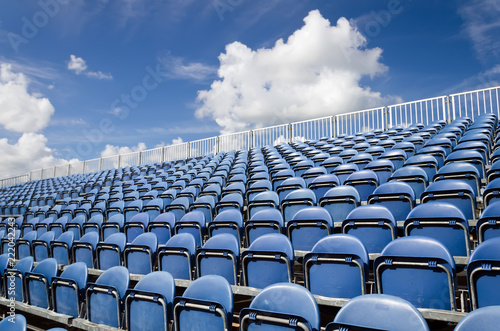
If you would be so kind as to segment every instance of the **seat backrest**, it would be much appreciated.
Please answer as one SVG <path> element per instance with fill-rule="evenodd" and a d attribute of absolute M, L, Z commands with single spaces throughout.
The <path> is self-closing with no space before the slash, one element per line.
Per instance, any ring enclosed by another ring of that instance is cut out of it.
<path fill-rule="evenodd" d="M 183 293 L 182 297 L 176 297 L 174 305 L 174 330 L 197 329 L 202 325 L 204 330 L 210 331 L 215 330 L 231 330 L 233 310 L 234 303 L 233 300 L 233 294 L 230 286 L 226 279 L 217 275 L 207 275 L 194 280 Z"/>
<path fill-rule="evenodd" d="M 296 212 L 292 218 L 287 224 L 287 235 L 291 241 L 295 250 L 299 250 L 310 251 L 317 241 L 333 232 L 333 222 L 328 211 L 322 207 L 307 207 Z"/>
<path fill-rule="evenodd" d="M 240 314 L 240 330 L 247 330 L 251 329 L 250 325 L 256 323 L 265 328 L 269 328 L 279 322 L 268 322 L 273 318 L 282 319 L 282 330 L 289 329 L 289 320 L 293 319 L 297 322 L 297 326 L 303 330 L 320 331 L 320 317 L 318 305 L 312 294 L 306 289 L 300 285 L 288 283 L 280 283 L 269 286 L 258 293 L 252 301 L 249 307 L 242 310 Z"/>
<path fill-rule="evenodd" d="M 160 247 L 158 254 L 158 269 L 162 271 L 167 271 L 176 279 L 186 279 L 190 280 L 192 277 L 192 267 L 194 267 L 196 250 L 196 241 L 194 237 L 191 233 L 179 233 L 170 238 L 168 242 L 164 246 Z"/>
<path fill-rule="evenodd" d="M 426 321 L 421 314 L 412 304 L 405 300 L 395 296 L 382 294 L 370 294 L 357 297 L 346 303 L 340 310 L 335 317 L 334 321 L 326 326 L 326 331 L 349 329 L 358 327 L 363 330 L 381 330 L 404 331 L 408 330 L 423 331 L 428 331 L 429 329 Z"/>
<path fill-rule="evenodd" d="M 457 331 L 493 331 L 498 329 L 498 317 L 500 314 L 500 306 L 491 306 L 487 307 L 481 308 L 467 314 L 457 325 L 454 330 Z"/>
<path fill-rule="evenodd" d="M 210 274 L 216 274 L 222 276 L 232 285 L 237 285 L 238 281 L 237 277 L 237 273 L 239 269 L 240 243 L 234 235 L 227 233 L 222 233 L 214 236 L 207 240 L 201 249 L 198 250 L 196 262 L 198 277 Z"/>
<path fill-rule="evenodd" d="M 485 208 L 480 217 L 476 225 L 476 231 L 479 244 L 480 243 L 488 239 L 496 237 L 500 237 L 500 201 L 491 203 Z"/>

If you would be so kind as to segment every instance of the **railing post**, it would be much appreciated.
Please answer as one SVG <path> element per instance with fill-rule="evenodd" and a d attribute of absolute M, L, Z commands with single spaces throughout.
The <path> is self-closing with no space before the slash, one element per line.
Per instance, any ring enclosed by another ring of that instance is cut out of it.
<path fill-rule="evenodd" d="M 248 140 L 249 138 L 248 144 L 248 148 L 249 150 L 253 148 L 253 130 L 249 130 Z"/>
<path fill-rule="evenodd" d="M 161 149 L 161 161 L 162 163 L 165 162 L 165 146 L 162 146 Z"/>
<path fill-rule="evenodd" d="M 449 96 L 446 96 L 446 101 L 445 101 L 447 108 L 448 115 L 447 118 L 447 123 L 451 123 L 449 122 L 453 121 L 451 109 L 451 104 L 453 99 Z"/>
<path fill-rule="evenodd" d="M 57 177 L 56 176 L 56 166 L 54 166 L 53 169 L 53 178 Z"/>
<path fill-rule="evenodd" d="M 293 138 L 293 127 L 291 123 L 289 124 L 288 125 L 288 143 L 291 143 Z"/>
<path fill-rule="evenodd" d="M 139 153 L 138 156 L 138 165 L 142 165 L 142 151 L 137 152 Z"/>
<path fill-rule="evenodd" d="M 384 107 L 383 110 L 384 108 L 383 112 L 385 120 L 385 126 L 384 131 L 389 129 L 392 125 L 392 121 L 388 107 Z"/>
<path fill-rule="evenodd" d="M 99 160 L 99 171 L 102 171 L 103 169 L 103 160 L 102 156 Z"/>
<path fill-rule="evenodd" d="M 68 177 L 71 173 L 70 171 L 71 169 L 71 165 L 68 161 L 67 174 Z"/>
<path fill-rule="evenodd" d="M 221 152 L 220 141 L 220 136 L 217 136 L 216 139 L 216 151 L 215 155 L 216 155 Z"/>
<path fill-rule="evenodd" d="M 86 171 L 86 161 L 83 161 L 83 166 L 82 173 L 85 173 Z"/>
<path fill-rule="evenodd" d="M 121 156 L 119 153 L 118 158 L 118 168 L 119 168 L 123 167 L 121 165 Z"/>

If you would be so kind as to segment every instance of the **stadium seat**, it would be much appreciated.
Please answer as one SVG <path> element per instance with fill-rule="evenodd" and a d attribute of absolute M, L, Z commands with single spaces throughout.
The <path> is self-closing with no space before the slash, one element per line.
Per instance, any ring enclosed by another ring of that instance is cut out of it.
<path fill-rule="evenodd" d="M 124 266 L 128 268 L 129 272 L 133 274 L 147 274 L 153 271 L 155 267 L 157 248 L 157 239 L 155 234 L 151 233 L 144 233 L 139 235 L 130 243 L 126 245 L 123 252 L 124 258 Z"/>
<path fill-rule="evenodd" d="M 96 258 L 96 248 L 99 241 L 99 236 L 97 232 L 89 232 L 81 237 L 79 241 L 74 241 L 71 252 L 72 252 L 72 261 L 77 262 L 84 262 L 87 268 L 91 269 L 97 266 L 95 262 Z"/>
<path fill-rule="evenodd" d="M 74 239 L 77 240 L 83 235 L 83 226 L 86 222 L 87 220 L 84 215 L 80 215 L 76 216 L 66 224 L 65 232 L 66 231 L 70 231 L 74 234 Z"/>
<path fill-rule="evenodd" d="M 149 200 L 142 210 L 143 214 L 145 212 L 149 215 L 149 220 L 153 220 L 162 213 L 163 209 L 164 209 L 163 204 L 163 200 L 161 199 L 151 199 L 153 200 Z"/>
<path fill-rule="evenodd" d="M 227 233 L 222 233 L 211 237 L 197 252 L 196 261 L 196 265 L 197 277 L 213 274 L 222 276 L 232 285 L 238 285 L 238 280 L 237 276 L 239 267 L 240 243 L 234 235 Z"/>
<path fill-rule="evenodd" d="M 336 167 L 331 173 L 337 176 L 338 180 L 341 185 L 344 185 L 345 181 L 350 175 L 359 170 L 358 166 L 356 164 L 350 163 L 352 164 L 342 164 Z"/>
<path fill-rule="evenodd" d="M 457 207 L 464 215 L 467 220 L 471 220 L 476 219 L 476 197 L 472 188 L 466 183 L 460 180 L 450 179 L 445 180 L 440 180 L 429 185 L 421 196 L 421 203 L 426 203 L 432 201 L 436 201 L 450 203 Z"/>
<path fill-rule="evenodd" d="M 64 270 L 59 277 L 56 276 L 52 277 L 51 290 L 51 295 L 54 303 L 53 308 L 55 312 L 76 317 L 80 316 L 81 309 L 81 305 L 83 302 L 85 288 L 88 277 L 88 273 L 86 265 L 82 262 L 75 262 L 64 269 Z"/>
<path fill-rule="evenodd" d="M 20 238 L 15 242 L 15 246 L 14 251 L 15 254 L 17 259 L 23 259 L 23 258 L 28 256 L 32 256 L 32 242 L 37 239 L 37 233 L 36 231 L 32 231 L 30 232 L 29 232 L 21 238 Z"/>
<path fill-rule="evenodd" d="M 456 280 L 455 265 L 453 258 L 445 246 L 438 241 L 429 237 L 412 236 L 397 239 L 388 244 L 374 262 L 373 266 L 377 293 L 382 294 L 388 294 L 397 296 L 407 300 L 418 308 L 428 308 L 448 310 L 456 310 L 455 299 Z"/>
<path fill-rule="evenodd" d="M 500 201 L 500 178 L 497 178 L 488 183 L 483 193 L 483 202 L 486 207 L 491 204 Z"/>
<path fill-rule="evenodd" d="M 201 247 L 203 238 L 204 238 L 206 231 L 206 226 L 205 222 L 204 215 L 201 211 L 194 211 L 186 213 L 181 219 L 176 220 L 174 229 L 176 234 L 183 233 L 188 233 L 192 234 L 195 239 L 197 247 Z"/>
<path fill-rule="evenodd" d="M 124 267 L 118 265 L 107 270 L 99 276 L 95 283 L 88 283 L 86 293 L 86 304 L 87 320 L 93 323 L 102 324 L 113 327 L 118 328 L 123 326 L 122 319 L 122 303 L 125 297 L 126 292 L 129 286 L 130 278 L 129 271 Z"/>
<path fill-rule="evenodd" d="M 115 266 L 121 266 L 123 259 L 123 251 L 125 247 L 126 243 L 126 235 L 123 233 L 115 233 L 108 236 L 103 242 L 99 242 L 96 247 L 96 256 L 97 268 L 101 270 L 107 270 Z"/>
<path fill-rule="evenodd" d="M 0 322 L 0 329 L 3 331 L 27 331 L 27 324 L 26 320 L 24 316 L 18 313 L 17 313 L 13 316 L 6 317 L 1 321 Z"/>
<path fill-rule="evenodd" d="M 333 322 L 327 325 L 325 331 L 344 330 L 380 330 L 403 331 L 409 330 L 418 331 L 429 331 L 428 324 L 419 311 L 410 302 L 395 296 L 383 294 L 370 294 L 357 297 L 351 300 L 344 305 L 337 314 Z"/>
<path fill-rule="evenodd" d="M 4 293 L 6 298 L 20 302 L 25 302 L 25 296 L 27 296 L 24 285 L 25 275 L 32 270 L 34 264 L 34 260 L 32 256 L 28 256 L 18 261 L 13 267 L 5 269 L 4 274 L 9 276 L 3 278 L 4 286 Z"/>
<path fill-rule="evenodd" d="M 285 283 L 279 283 L 267 287 L 256 295 L 248 308 L 244 308 L 240 313 L 240 330 L 244 331 L 249 330 L 301 330 L 320 331 L 320 314 L 318 306 L 315 299 L 309 291 L 300 285 Z"/>
<path fill-rule="evenodd" d="M 243 217 L 240 211 L 236 209 L 229 209 L 221 212 L 217 215 L 213 221 L 208 222 L 207 226 L 208 238 L 222 233 L 228 233 L 233 235 L 237 239 L 238 243 L 241 243 L 242 234 L 243 230 Z"/>
<path fill-rule="evenodd" d="M 98 215 L 91 216 L 91 217 L 87 222 L 83 224 L 83 235 L 84 235 L 91 232 L 96 232 L 100 237 L 102 225 L 104 222 L 104 218 L 102 214 L 96 214 Z"/>
<path fill-rule="evenodd" d="M 428 179 L 427 174 L 422 168 L 415 166 L 404 166 L 394 172 L 388 180 L 388 182 L 398 181 L 399 182 L 403 182 L 409 185 L 413 189 L 414 193 L 415 199 L 420 199 L 421 194 L 424 192 L 428 185 L 429 180 Z"/>
<path fill-rule="evenodd" d="M 498 317 L 500 313 L 500 306 L 491 306 L 478 309 L 472 312 L 467 314 L 457 325 L 454 330 L 457 331 L 494 331 L 498 329 Z"/>
<path fill-rule="evenodd" d="M 174 325 L 173 330 L 177 331 L 188 330 L 204 330 L 208 331 L 225 330 L 229 330 L 232 328 L 233 308 L 233 294 L 230 285 L 223 277 L 216 275 L 207 275 L 193 281 L 184 292 L 181 297 L 176 297 L 174 301 Z"/>
<path fill-rule="evenodd" d="M 196 244 L 195 239 L 191 233 L 182 233 L 172 236 L 164 246 L 159 247 L 158 252 L 158 270 L 168 272 L 176 279 L 184 279 L 191 280 L 193 279 L 192 270 L 195 264 Z"/>
<path fill-rule="evenodd" d="M 50 256 L 56 259 L 57 263 L 63 265 L 67 265 L 71 263 L 72 252 L 71 252 L 74 239 L 74 235 L 72 231 L 67 231 L 62 233 L 58 238 L 50 243 L 50 249 L 51 251 Z"/>
<path fill-rule="evenodd" d="M 280 211 L 276 209 L 272 208 L 267 208 L 257 212 L 247 221 L 245 221 L 244 226 L 245 239 L 246 243 L 245 246 L 247 247 L 257 238 L 265 234 L 274 233 L 283 233 L 284 229 L 284 224 L 283 217 Z"/>
<path fill-rule="evenodd" d="M 409 214 L 404 225 L 404 230 L 405 236 L 423 236 L 433 238 L 441 242 L 448 250 L 453 257 L 464 257 L 468 258 L 470 254 L 470 243 L 468 222 L 461 211 L 452 204 L 440 202 L 431 202 L 415 207 Z"/>
<path fill-rule="evenodd" d="M 494 202 L 486 207 L 479 219 L 476 225 L 476 231 L 478 242 L 479 244 L 488 239 L 496 237 L 500 237 L 500 202 Z"/>
<path fill-rule="evenodd" d="M 314 193 L 316 197 L 316 201 L 319 201 L 325 194 L 328 190 L 339 185 L 339 181 L 337 177 L 335 175 L 331 174 L 324 174 L 326 175 L 321 175 L 315 178 L 308 186 L 308 188 L 312 190 Z"/>
<path fill-rule="evenodd" d="M 57 276 L 58 266 L 56 259 L 52 258 L 48 258 L 39 263 L 30 271 L 25 273 L 25 288 L 27 303 L 31 305 L 43 308 L 52 309 L 51 286 L 53 277 Z"/>
<path fill-rule="evenodd" d="M 277 193 L 273 191 L 265 191 L 267 192 L 262 192 L 254 196 L 253 199 L 248 201 L 247 210 L 248 214 L 247 218 L 250 219 L 258 212 L 261 210 L 271 208 L 279 209 L 279 197 Z"/>
<path fill-rule="evenodd" d="M 361 204 L 361 200 L 359 194 L 355 188 L 351 186 L 342 185 L 331 189 L 325 193 L 324 197 L 319 200 L 319 205 L 327 210 L 330 214 L 334 223 L 339 222 L 343 222 L 349 213 L 354 209 Z"/>
<path fill-rule="evenodd" d="M 169 331 L 169 324 L 173 319 L 173 303 L 175 292 L 175 282 L 173 278 L 169 273 L 163 271 L 151 272 L 145 276 L 136 284 L 134 288 L 127 291 L 127 295 L 124 301 L 126 325 L 128 331 L 141 330 L 158 330 Z"/>
<path fill-rule="evenodd" d="M 294 252 L 290 241 L 284 234 L 269 234 L 263 235 L 255 239 L 246 251 L 242 252 L 241 256 L 242 272 L 242 285 L 259 288 L 264 288 L 269 285 L 281 282 L 291 282 L 293 278 L 293 270 Z"/>
<path fill-rule="evenodd" d="M 286 223 L 287 235 L 291 242 L 295 250 L 299 250 L 310 251 L 318 240 L 333 233 L 333 223 L 330 215 L 328 211 L 321 207 L 306 207 L 296 212 L 289 222 Z"/>
<path fill-rule="evenodd" d="M 215 204 L 216 204 L 214 196 L 208 196 L 210 195 L 206 196 L 201 196 L 197 198 L 195 202 L 193 202 L 190 206 L 190 211 L 198 210 L 204 213 L 206 222 L 208 222 L 212 221 L 215 210 Z"/>
<path fill-rule="evenodd" d="M 55 238 L 55 234 L 53 231 L 49 231 L 44 234 L 35 240 L 32 241 L 32 249 L 35 262 L 40 262 L 47 258 L 51 257 L 50 251 L 51 243 Z"/>
<path fill-rule="evenodd" d="M 386 245 L 396 238 L 396 222 L 391 212 L 386 207 L 373 205 L 367 205 L 358 207 L 348 214 L 347 218 L 342 223 L 342 233 L 350 234 L 361 240 L 369 253 L 380 253 Z"/>
<path fill-rule="evenodd" d="M 361 201 L 367 201 L 370 194 L 372 194 L 375 189 L 379 184 L 377 175 L 374 171 L 370 170 L 361 170 L 349 175 L 343 184 L 354 187 L 358 191 Z"/>
<path fill-rule="evenodd" d="M 166 212 L 159 215 L 153 220 L 148 223 L 147 231 L 155 234 L 157 238 L 158 245 L 163 245 L 174 235 L 175 219 L 175 214 L 171 212 Z"/>
<path fill-rule="evenodd" d="M 476 197 L 480 193 L 481 181 L 480 176 L 476 168 L 472 165 L 468 163 L 464 162 L 458 162 L 456 163 L 451 163 L 447 164 L 440 168 L 432 180 L 435 182 L 442 180 L 454 179 L 455 180 L 460 180 L 468 184 L 473 190 Z"/>
<path fill-rule="evenodd" d="M 368 198 L 368 204 L 383 206 L 387 208 L 392 214 L 396 222 L 405 220 L 408 214 L 412 209 L 415 203 L 415 199 L 414 190 L 407 184 L 403 182 L 394 181 L 385 183 L 377 187 L 374 191 Z"/>
<path fill-rule="evenodd" d="M 304 280 L 305 286 L 313 294 L 329 297 L 338 298 L 352 298 L 358 295 L 366 294 L 366 281 L 368 280 L 369 262 L 369 257 L 365 247 L 359 239 L 351 235 L 343 234 L 334 234 L 320 239 L 313 247 L 310 252 L 305 255 L 303 260 Z"/>
<path fill-rule="evenodd" d="M 467 278 L 470 296 L 471 306 L 473 310 L 488 306 L 500 306 L 500 238 L 496 237 L 485 241 L 478 245 L 471 255 L 467 267 Z"/>
<path fill-rule="evenodd" d="M 298 189 L 292 191 L 285 196 L 281 201 L 281 206 L 280 206 L 284 219 L 286 225 L 293 217 L 297 212 L 307 207 L 316 205 L 316 197 L 313 191 L 309 189 Z"/>
<path fill-rule="evenodd" d="M 125 221 L 124 228 L 124 232 L 127 238 L 127 242 L 130 243 L 138 236 L 146 231 L 148 227 L 150 219 L 149 218 L 149 214 L 146 212 L 142 212 L 137 214 L 136 214 L 131 218 L 127 221 Z"/>
<path fill-rule="evenodd" d="M 425 154 L 418 154 L 414 156 L 407 159 L 404 165 L 404 167 L 410 166 L 414 166 L 419 167 L 426 172 L 428 180 L 431 181 L 436 173 L 439 167 L 438 161 L 434 156 Z"/>

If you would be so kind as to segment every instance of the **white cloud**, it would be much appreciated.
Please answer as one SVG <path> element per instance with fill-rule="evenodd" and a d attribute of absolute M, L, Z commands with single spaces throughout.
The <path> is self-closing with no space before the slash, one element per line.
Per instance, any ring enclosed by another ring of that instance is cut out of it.
<path fill-rule="evenodd" d="M 10 131 L 21 132 L 35 132 L 39 131 L 47 126 L 51 116 L 54 112 L 54 108 L 50 101 L 37 93 L 30 93 L 28 89 L 30 82 L 28 78 L 22 73 L 13 73 L 11 64 L 0 64 L 0 124 L 6 129 Z"/>
<path fill-rule="evenodd" d="M 177 137 L 177 138 L 172 139 L 172 145 L 174 145 L 184 143 L 183 139 L 181 137 Z"/>
<path fill-rule="evenodd" d="M 75 71 L 76 74 L 79 74 L 87 69 L 86 61 L 82 58 L 80 57 L 76 57 L 75 55 L 71 54 L 70 57 L 70 61 L 67 66 L 68 69 L 74 71 Z"/>
<path fill-rule="evenodd" d="M 490 57 L 496 59 L 500 54 L 500 40 L 498 36 L 500 32 L 500 20 L 497 18 L 500 17 L 500 2 L 497 0 L 473 0 L 471 1 L 467 1 L 460 7 L 458 11 L 464 21 L 463 30 L 472 41 L 476 52 L 480 59 L 483 60 Z"/>
<path fill-rule="evenodd" d="M 346 18 L 340 18 L 333 27 L 328 20 L 322 17 L 318 10 L 310 12 L 304 20 L 305 25 L 293 33 L 286 41 L 279 39 L 273 47 L 254 50 L 239 42 L 228 44 L 224 53 L 219 56 L 220 66 L 217 73 L 220 79 L 213 82 L 209 90 L 198 91 L 197 101 L 201 104 L 196 111 L 197 118 L 212 117 L 222 128 L 222 133 L 246 130 L 253 126 L 257 127 L 324 116 L 378 106 L 388 102 L 399 101 L 398 97 L 386 97 L 359 83 L 364 76 L 374 77 L 387 71 L 387 67 L 380 62 L 382 52 L 380 48 L 366 48 L 366 38 Z"/>
<path fill-rule="evenodd" d="M 203 81 L 214 76 L 217 72 L 217 68 L 199 62 L 195 62 L 185 63 L 184 59 L 180 57 L 176 57 L 168 55 L 159 60 L 164 66 L 165 71 L 164 75 L 168 78 L 177 79 L 183 79 L 199 81 Z"/>
<path fill-rule="evenodd" d="M 481 89 L 500 85 L 500 63 L 490 68 L 477 74 L 467 78 L 458 84 L 454 85 L 443 91 L 439 94 L 449 94 L 471 90 Z"/>
<path fill-rule="evenodd" d="M 0 155 L 3 155 L 0 159 L 0 178 L 6 178 L 20 175 L 28 173 L 31 170 L 50 167 L 56 165 L 67 164 L 68 161 L 54 157 L 53 153 L 54 151 L 47 146 L 47 139 L 43 134 L 31 133 L 24 133 L 15 144 L 9 144 L 8 140 L 5 138 L 0 139 Z"/>
<path fill-rule="evenodd" d="M 122 147 L 109 144 L 106 145 L 104 150 L 101 153 L 101 158 L 113 156 L 121 154 L 126 154 L 141 151 L 148 149 L 147 148 L 145 143 L 140 142 L 137 146 L 130 147 L 122 146 Z"/>
<path fill-rule="evenodd" d="M 83 58 L 75 56 L 76 55 L 71 54 L 70 57 L 70 61 L 68 62 L 67 69 L 73 71 L 78 75 L 82 73 L 86 76 L 90 78 L 99 79 L 104 79 L 109 80 L 113 78 L 111 74 L 106 74 L 100 71 L 87 71 L 88 66 L 87 68 L 86 62 Z"/>

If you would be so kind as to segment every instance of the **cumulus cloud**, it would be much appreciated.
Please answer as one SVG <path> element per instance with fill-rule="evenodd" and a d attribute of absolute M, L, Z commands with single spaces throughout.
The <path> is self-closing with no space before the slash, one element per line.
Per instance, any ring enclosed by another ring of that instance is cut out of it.
<path fill-rule="evenodd" d="M 324 116 L 378 106 L 388 102 L 399 101 L 398 98 L 385 97 L 360 83 L 363 77 L 373 77 L 387 71 L 387 67 L 381 61 L 382 48 L 366 48 L 366 38 L 346 18 L 340 18 L 334 26 L 316 10 L 310 12 L 304 20 L 305 25 L 296 31 L 285 41 L 281 39 L 276 42 L 273 47 L 254 50 L 239 42 L 230 43 L 219 57 L 220 65 L 218 71 L 219 79 L 214 81 L 209 90 L 198 91 L 199 106 L 195 113 L 198 118 L 211 117 L 222 127 L 222 134 L 257 127 Z"/>
<path fill-rule="evenodd" d="M 31 133 L 23 133 L 16 143 L 10 145 L 6 138 L 0 139 L 0 155 L 3 155 L 0 159 L 0 178 L 7 178 L 28 173 L 31 170 L 49 167 L 56 165 L 68 164 L 68 161 L 54 157 L 54 151 L 47 146 L 47 139 L 43 134 Z"/>
<path fill-rule="evenodd" d="M 106 145 L 104 150 L 101 153 L 101 158 L 113 156 L 121 154 L 126 154 L 141 151 L 148 149 L 147 148 L 145 143 L 140 142 L 137 146 L 129 147 L 126 146 L 122 146 L 122 147 L 109 144 Z"/>
<path fill-rule="evenodd" d="M 67 65 L 67 69 L 71 71 L 73 71 L 78 75 L 83 73 L 86 76 L 90 78 L 99 79 L 104 79 L 109 80 L 113 78 L 111 74 L 107 74 L 100 71 L 90 71 L 86 70 L 88 69 L 86 62 L 83 58 L 75 56 L 76 55 L 71 54 L 70 56 L 70 60 Z"/>
<path fill-rule="evenodd" d="M 51 116 L 54 112 L 54 108 L 50 101 L 38 94 L 29 92 L 29 80 L 23 73 L 13 73 L 11 64 L 0 64 L 0 124 L 6 129 L 10 131 L 21 132 L 37 132 L 47 126 Z"/>

